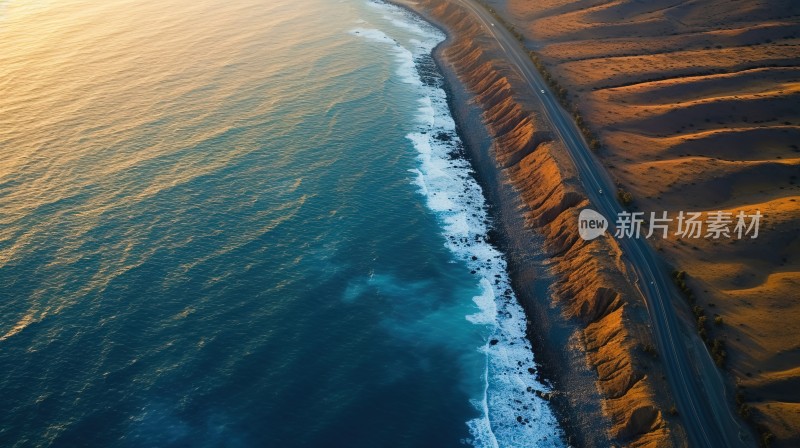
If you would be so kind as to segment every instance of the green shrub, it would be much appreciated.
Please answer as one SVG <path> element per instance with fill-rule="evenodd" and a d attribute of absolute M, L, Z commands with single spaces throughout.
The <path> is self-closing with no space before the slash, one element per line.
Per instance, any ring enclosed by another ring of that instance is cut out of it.
<path fill-rule="evenodd" d="M 629 192 L 619 187 L 618 192 L 618 197 L 622 204 L 626 206 L 630 205 L 633 201 L 633 195 Z"/>
<path fill-rule="evenodd" d="M 749 418 L 751 414 L 751 410 L 749 406 L 745 403 L 744 403 L 739 406 L 739 412 L 742 417 L 746 419 L 748 419 Z"/>
<path fill-rule="evenodd" d="M 725 349 L 725 345 L 723 340 L 718 339 L 714 339 L 711 344 L 711 353 L 716 365 L 719 367 L 723 367 L 725 363 L 727 357 L 727 353 Z M 738 396 L 737 399 L 738 402 Z"/>

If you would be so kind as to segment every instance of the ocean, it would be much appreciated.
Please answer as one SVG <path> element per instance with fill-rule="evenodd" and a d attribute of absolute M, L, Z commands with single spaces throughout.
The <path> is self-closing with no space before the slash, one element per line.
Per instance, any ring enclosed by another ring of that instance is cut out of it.
<path fill-rule="evenodd" d="M 165 0 L 45 0 L 30 2 L 0 2 L 0 297 L 0 446 L 191 447 L 525 447 L 564 446 L 563 437 L 548 402 L 536 395 L 552 388 L 539 374 L 525 333 L 526 319 L 509 285 L 503 254 L 485 240 L 492 221 L 449 112 L 443 82 L 430 54 L 445 34 L 405 10 L 380 2 L 360 0 Z"/>

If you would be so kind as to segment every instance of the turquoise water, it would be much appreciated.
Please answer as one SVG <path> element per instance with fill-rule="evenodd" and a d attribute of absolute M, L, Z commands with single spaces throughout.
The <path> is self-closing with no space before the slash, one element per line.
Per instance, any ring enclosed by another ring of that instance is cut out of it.
<path fill-rule="evenodd" d="M 558 428 L 548 406 L 530 391 L 548 389 L 528 368 L 536 370 L 524 333 L 524 317 L 508 287 L 503 256 L 484 241 L 487 223 L 482 196 L 462 155 L 429 52 L 444 35 L 402 10 L 361 0 L 239 1 L 72 1 L 7 2 L 0 6 L 0 317 L 0 446 L 459 446 L 560 446 Z"/>

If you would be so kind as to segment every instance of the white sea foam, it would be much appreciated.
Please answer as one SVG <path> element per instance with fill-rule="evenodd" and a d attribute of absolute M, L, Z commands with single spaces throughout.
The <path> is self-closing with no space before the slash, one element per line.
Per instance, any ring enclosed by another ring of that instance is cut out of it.
<path fill-rule="evenodd" d="M 482 190 L 472 175 L 471 165 L 463 156 L 454 121 L 450 113 L 440 74 L 436 71 L 431 58 L 432 49 L 445 38 L 442 32 L 403 9 L 386 3 L 372 0 L 367 4 L 380 11 L 385 22 L 405 37 L 403 45 L 379 29 L 357 28 L 350 33 L 388 46 L 398 62 L 397 76 L 401 81 L 418 87 L 419 104 L 415 131 L 406 136 L 418 152 L 418 168 L 412 170 L 414 183 L 425 198 L 427 205 L 440 219 L 448 248 L 476 274 L 482 293 L 473 299 L 479 311 L 466 317 L 471 323 L 488 326 L 491 336 L 480 349 L 486 355 L 484 398 L 473 403 L 482 416 L 467 422 L 473 438 L 470 443 L 478 447 L 521 447 L 564 446 L 560 429 L 548 402 L 537 395 L 535 391 L 550 392 L 550 387 L 538 380 L 530 344 L 526 337 L 526 317 L 511 288 L 503 254 L 487 242 L 489 219 Z"/>
<path fill-rule="evenodd" d="M 401 81 L 408 84 L 421 85 L 421 81 L 415 73 L 414 55 L 406 48 L 383 32 L 377 29 L 359 28 L 351 29 L 350 33 L 372 41 L 388 44 L 391 46 L 391 50 L 395 57 L 398 67 L 396 72 Z"/>

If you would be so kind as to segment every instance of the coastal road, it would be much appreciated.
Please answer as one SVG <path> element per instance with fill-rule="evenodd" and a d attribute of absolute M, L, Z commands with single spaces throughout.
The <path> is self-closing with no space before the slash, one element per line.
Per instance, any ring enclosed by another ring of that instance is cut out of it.
<path fill-rule="evenodd" d="M 685 333 L 672 305 L 671 298 L 677 291 L 659 259 L 645 239 L 623 238 L 618 240 L 627 263 L 635 275 L 633 282 L 644 298 L 659 352 L 676 406 L 692 447 L 742 447 L 755 445 L 749 429 L 745 428 L 731 410 L 732 398 L 726 395 L 724 380 L 699 337 Z M 493 17 L 491 13 L 474 0 L 457 0 L 477 17 L 494 37 L 512 64 L 541 101 L 547 119 L 567 149 L 578 171 L 580 179 L 593 207 L 609 220 L 612 233 L 617 214 L 624 210 L 616 199 L 616 189 L 610 177 L 594 155 L 568 112 L 563 109 L 535 67 L 527 52 L 507 29 Z"/>

